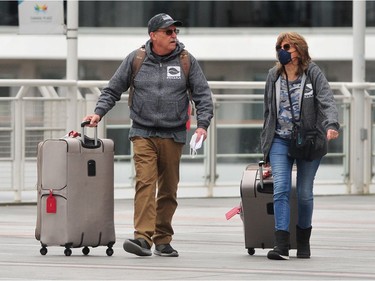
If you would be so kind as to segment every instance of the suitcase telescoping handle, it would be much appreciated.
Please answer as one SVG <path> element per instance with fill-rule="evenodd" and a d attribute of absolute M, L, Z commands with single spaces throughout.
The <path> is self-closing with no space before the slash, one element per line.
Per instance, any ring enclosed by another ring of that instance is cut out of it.
<path fill-rule="evenodd" d="M 265 165 L 265 161 L 261 160 L 261 162 L 260 160 L 258 164 L 259 166 L 259 172 L 260 184 L 262 189 L 264 188 L 263 177 L 263 166 Z"/>
<path fill-rule="evenodd" d="M 86 120 L 88 121 L 83 121 L 81 124 L 81 137 L 84 144 L 85 142 L 85 129 L 86 125 L 90 124 L 90 120 Z M 97 130 L 97 126 L 95 126 L 94 135 L 94 146 L 96 147 L 98 144 Z"/>

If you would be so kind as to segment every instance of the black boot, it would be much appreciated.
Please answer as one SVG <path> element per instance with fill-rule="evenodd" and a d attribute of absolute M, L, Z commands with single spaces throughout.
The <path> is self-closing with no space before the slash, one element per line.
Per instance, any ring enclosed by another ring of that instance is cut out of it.
<path fill-rule="evenodd" d="M 297 224 L 296 229 L 297 251 L 297 258 L 310 258 L 311 253 L 310 250 L 310 242 L 309 244 L 311 233 L 312 227 L 305 229 L 301 229 Z"/>
<path fill-rule="evenodd" d="M 290 233 L 286 231 L 279 230 L 275 232 L 275 245 L 273 249 L 274 250 L 269 251 L 267 255 L 268 259 L 277 260 L 285 260 L 289 259 L 290 236 Z"/>

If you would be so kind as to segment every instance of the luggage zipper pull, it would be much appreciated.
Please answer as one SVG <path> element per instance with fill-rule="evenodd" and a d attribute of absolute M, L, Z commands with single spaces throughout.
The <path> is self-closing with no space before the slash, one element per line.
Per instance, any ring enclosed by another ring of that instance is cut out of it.
<path fill-rule="evenodd" d="M 53 197 L 53 193 L 51 188 L 49 191 L 50 191 L 48 198 L 47 196 L 46 207 L 46 212 L 49 213 L 56 213 L 57 206 L 56 205 L 56 199 L 54 195 Z"/>

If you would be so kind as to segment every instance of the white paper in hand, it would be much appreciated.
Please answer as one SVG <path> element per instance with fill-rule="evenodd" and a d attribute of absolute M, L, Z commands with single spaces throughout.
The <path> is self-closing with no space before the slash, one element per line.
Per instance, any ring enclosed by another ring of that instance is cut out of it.
<path fill-rule="evenodd" d="M 190 155 L 193 159 L 197 154 L 197 150 L 202 147 L 203 139 L 204 138 L 202 134 L 201 137 L 199 141 L 197 143 L 196 141 L 197 137 L 197 133 L 195 133 L 192 137 L 190 143 Z"/>

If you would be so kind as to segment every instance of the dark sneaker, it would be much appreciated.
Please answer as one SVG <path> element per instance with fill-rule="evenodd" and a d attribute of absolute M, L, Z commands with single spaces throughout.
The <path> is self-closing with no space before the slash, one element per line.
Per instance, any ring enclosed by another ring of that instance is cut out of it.
<path fill-rule="evenodd" d="M 126 252 L 140 256 L 151 256 L 152 254 L 151 248 L 150 246 L 145 239 L 141 238 L 137 239 L 129 239 L 124 241 L 123 247 Z"/>
<path fill-rule="evenodd" d="M 174 249 L 172 247 L 170 244 L 162 244 L 160 245 L 156 245 L 155 247 L 154 254 L 159 256 L 168 257 L 177 257 L 179 256 L 178 252 Z"/>

